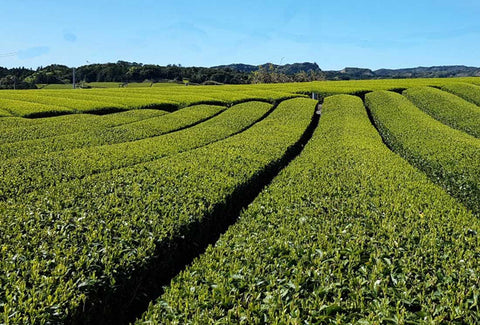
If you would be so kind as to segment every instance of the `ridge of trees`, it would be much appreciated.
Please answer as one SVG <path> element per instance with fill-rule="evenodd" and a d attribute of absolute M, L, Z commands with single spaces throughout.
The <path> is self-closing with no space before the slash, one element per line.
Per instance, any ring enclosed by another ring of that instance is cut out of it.
<path fill-rule="evenodd" d="M 395 78 L 446 77 L 480 76 L 480 68 L 461 66 L 422 67 L 405 69 L 382 69 L 373 71 L 369 69 L 353 68 L 348 68 L 338 71 L 322 71 L 317 64 L 308 62 L 280 65 L 269 63 L 257 66 L 244 64 L 235 64 L 212 67 L 184 67 L 176 64 L 164 66 L 122 61 L 111 63 L 92 64 L 81 66 L 75 69 L 77 83 L 104 82 L 116 82 L 120 83 L 137 82 L 188 82 L 194 84 L 237 84 L 299 82 L 321 80 L 346 80 Z M 39 67 L 35 70 L 22 67 L 9 69 L 0 67 L 0 89 L 21 89 L 36 88 L 36 84 L 71 84 L 73 76 L 72 68 L 64 65 L 53 64 L 45 67 Z"/>

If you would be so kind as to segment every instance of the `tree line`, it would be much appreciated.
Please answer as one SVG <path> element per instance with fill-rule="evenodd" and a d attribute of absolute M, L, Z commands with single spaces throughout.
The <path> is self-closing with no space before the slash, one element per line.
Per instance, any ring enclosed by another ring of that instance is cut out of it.
<path fill-rule="evenodd" d="M 123 84 L 131 82 L 187 82 L 191 84 L 235 84 L 268 83 L 301 82 L 323 80 L 348 80 L 398 78 L 427 78 L 450 77 L 480 76 L 480 68 L 461 66 L 422 67 L 403 69 L 382 69 L 373 71 L 369 69 L 353 68 L 347 68 L 337 71 L 322 71 L 317 64 L 307 62 L 281 65 L 265 64 L 258 66 L 242 64 L 235 64 L 212 67 L 184 67 L 176 64 L 164 66 L 122 61 L 114 63 L 92 64 L 81 66 L 75 69 L 76 81 L 77 85 L 87 85 L 92 82 L 117 82 Z M 48 66 L 35 69 L 30 69 L 22 67 L 9 69 L 0 67 L 0 89 L 23 89 L 36 88 L 38 84 L 72 84 L 73 74 L 72 68 L 64 65 L 53 64 Z"/>
<path fill-rule="evenodd" d="M 184 67 L 175 64 L 164 66 L 149 64 L 144 64 L 133 62 L 119 61 L 115 63 L 93 64 L 81 66 L 75 69 L 75 79 L 78 84 L 87 84 L 93 82 L 116 82 L 120 83 L 139 82 L 187 82 L 191 84 L 240 84 L 286 82 L 321 80 L 324 76 L 317 71 L 300 71 L 294 74 L 281 73 L 279 68 L 272 65 L 259 66 L 255 71 L 239 71 L 228 66 L 208 68 L 204 67 Z M 40 67 L 36 69 L 19 68 L 9 69 L 0 67 L 0 89 L 23 89 L 36 88 L 36 84 L 71 84 L 73 80 L 73 69 L 64 65 L 53 64 L 45 67 Z"/>

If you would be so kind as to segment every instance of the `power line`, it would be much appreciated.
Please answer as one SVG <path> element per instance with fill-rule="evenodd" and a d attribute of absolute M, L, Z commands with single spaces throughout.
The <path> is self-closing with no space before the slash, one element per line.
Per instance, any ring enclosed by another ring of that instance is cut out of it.
<path fill-rule="evenodd" d="M 0 58 L 9 57 L 10 57 L 14 56 L 18 54 L 18 52 L 11 52 L 7 53 L 0 53 Z"/>

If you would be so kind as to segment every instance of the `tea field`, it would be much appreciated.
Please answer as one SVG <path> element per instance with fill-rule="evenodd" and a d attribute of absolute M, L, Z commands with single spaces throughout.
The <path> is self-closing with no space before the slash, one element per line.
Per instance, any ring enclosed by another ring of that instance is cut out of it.
<path fill-rule="evenodd" d="M 74 89 L 2 90 L 0 99 L 0 324 L 433 324 L 480 324 L 480 78 L 452 78 L 314 82 L 308 83 L 204 86 L 160 85 L 145 87 Z"/>

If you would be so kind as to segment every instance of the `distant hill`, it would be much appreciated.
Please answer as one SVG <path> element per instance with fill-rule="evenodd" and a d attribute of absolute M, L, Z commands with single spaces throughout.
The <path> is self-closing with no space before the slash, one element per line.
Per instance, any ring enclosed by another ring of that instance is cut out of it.
<path fill-rule="evenodd" d="M 211 68 L 216 69 L 231 69 L 235 71 L 241 72 L 245 72 L 250 73 L 258 70 L 261 68 L 270 69 L 268 68 L 272 67 L 276 73 L 283 73 L 287 75 L 293 75 L 300 72 L 309 72 L 311 71 L 318 72 L 322 71 L 316 63 L 305 62 L 303 63 L 297 63 L 281 65 L 276 65 L 271 63 L 267 63 L 257 66 L 256 65 L 238 64 L 223 65 L 211 67 Z"/>
<path fill-rule="evenodd" d="M 259 66 L 254 65 L 242 64 L 238 63 L 240 64 L 236 64 L 222 65 L 210 67 L 213 69 L 230 69 L 239 72 L 249 73 L 255 71 L 259 70 Z"/>
<path fill-rule="evenodd" d="M 211 68 L 222 69 L 231 69 L 238 72 L 250 73 L 258 70 L 262 67 L 265 68 L 272 66 L 275 72 L 291 75 L 304 71 L 306 72 L 313 71 L 318 72 L 322 71 L 328 81 L 329 80 L 369 79 L 402 78 L 426 78 L 449 77 L 461 77 L 476 76 L 480 77 L 480 68 L 476 67 L 470 67 L 461 65 L 447 66 L 418 67 L 414 68 L 392 69 L 382 69 L 374 70 L 363 68 L 351 67 L 347 67 L 341 70 L 333 70 L 323 71 L 320 68 L 316 63 L 303 62 L 305 63 L 298 63 L 282 65 L 276 65 L 268 63 L 259 66 L 243 64 L 235 64 L 216 66 Z"/>
<path fill-rule="evenodd" d="M 411 78 L 428 77 L 426 78 L 435 77 L 459 77 L 476 76 L 480 76 L 480 68 L 474 67 L 470 67 L 459 65 L 454 66 L 443 66 L 423 67 L 400 69 L 381 69 L 374 71 L 375 76 L 379 78 Z"/>
<path fill-rule="evenodd" d="M 373 71 L 369 69 L 361 68 L 347 67 L 339 71 L 325 71 L 325 76 L 327 80 L 336 80 L 363 79 L 375 79 L 375 75 Z"/>

